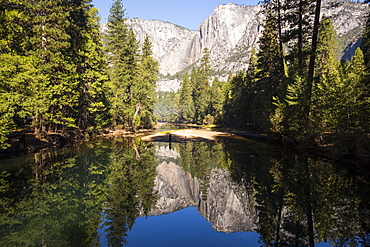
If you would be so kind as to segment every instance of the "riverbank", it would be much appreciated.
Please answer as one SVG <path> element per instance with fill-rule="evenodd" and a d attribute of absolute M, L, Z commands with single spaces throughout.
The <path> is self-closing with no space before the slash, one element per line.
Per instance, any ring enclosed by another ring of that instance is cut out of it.
<path fill-rule="evenodd" d="M 29 153 L 36 153 L 44 149 L 55 147 L 59 147 L 59 148 L 90 140 L 92 138 L 107 138 L 112 139 L 126 137 L 136 137 L 141 136 L 154 131 L 154 129 L 140 129 L 135 132 L 121 129 L 105 129 L 100 133 L 96 135 L 90 135 L 87 133 L 82 133 L 70 132 L 58 133 L 50 132 L 42 136 L 38 136 L 30 129 L 28 130 L 20 130 L 12 132 L 8 137 L 7 143 L 10 147 L 4 150 L 0 150 L 0 158 L 4 158 L 8 157 L 17 156 Z"/>
<path fill-rule="evenodd" d="M 49 133 L 42 138 L 38 137 L 31 131 L 16 131 L 11 134 L 8 141 L 10 147 L 5 150 L 0 150 L 0 158 L 12 156 L 17 156 L 28 153 L 35 153 L 43 149 L 54 147 L 62 147 L 80 142 L 88 141 L 92 138 L 107 138 L 112 139 L 126 137 L 141 137 L 142 141 L 159 142 L 204 142 L 213 141 L 218 137 L 224 137 L 240 139 L 248 141 L 253 140 L 267 142 L 276 145 L 280 145 L 313 157 L 318 156 L 335 161 L 348 164 L 353 167 L 362 168 L 370 171 L 370 161 L 368 152 L 361 156 L 352 154 L 347 150 L 337 146 L 334 144 L 318 146 L 309 146 L 297 145 L 290 143 L 285 143 L 275 139 L 269 135 L 250 131 L 244 131 L 214 130 L 200 127 L 186 126 L 192 129 L 170 130 L 149 135 L 151 131 L 154 133 L 155 129 L 141 129 L 134 132 L 121 129 L 106 129 L 94 137 L 87 134 L 81 134 L 77 135 L 72 133 Z"/>
<path fill-rule="evenodd" d="M 346 149 L 340 147 L 334 144 L 328 144 L 320 146 L 308 146 L 283 142 L 272 137 L 266 134 L 263 134 L 250 131 L 229 131 L 205 129 L 198 128 L 196 129 L 174 130 L 156 133 L 151 135 L 141 137 L 142 141 L 159 142 L 172 142 L 176 143 L 195 142 L 214 141 L 218 137 L 225 137 L 247 140 L 256 140 L 270 143 L 273 145 L 278 145 L 283 146 L 294 151 L 302 153 L 312 157 L 321 157 L 329 160 L 347 164 L 354 167 L 365 169 L 370 171 L 370 164 L 369 155 L 365 153 L 363 156 L 359 157 L 351 153 Z"/>

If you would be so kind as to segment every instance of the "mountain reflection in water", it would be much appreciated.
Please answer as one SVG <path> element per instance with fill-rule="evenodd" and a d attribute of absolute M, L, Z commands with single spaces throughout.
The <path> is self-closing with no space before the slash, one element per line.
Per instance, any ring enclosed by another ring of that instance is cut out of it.
<path fill-rule="evenodd" d="M 135 236 L 135 221 L 141 222 L 142 216 L 173 215 L 172 212 L 185 212 L 180 209 L 194 208 L 210 223 L 215 231 L 228 233 L 237 232 L 254 232 L 260 235 L 260 246 L 306 246 L 325 241 L 337 246 L 365 246 L 370 244 L 370 181 L 368 173 L 349 170 L 342 166 L 319 159 L 314 159 L 264 144 L 224 138 L 220 138 L 215 142 L 183 143 L 172 143 L 170 150 L 168 143 L 152 143 L 133 138 L 125 138 L 112 141 L 97 141 L 62 150 L 47 150 L 21 158 L 0 161 L 0 246 L 113 246 L 130 245 L 131 236 Z M 181 232 L 171 234 L 173 240 L 181 240 Z M 233 246 L 231 235 L 225 235 L 225 242 Z M 199 230 L 205 241 L 213 236 Z"/>

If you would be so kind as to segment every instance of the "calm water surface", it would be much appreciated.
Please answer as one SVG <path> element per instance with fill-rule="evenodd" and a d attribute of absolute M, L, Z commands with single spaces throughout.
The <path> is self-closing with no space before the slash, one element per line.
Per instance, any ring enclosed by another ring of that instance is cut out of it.
<path fill-rule="evenodd" d="M 157 143 L 143 142 L 138 138 L 127 138 L 112 141 L 100 140 L 61 150 L 48 150 L 19 158 L 0 160 L 0 246 L 217 246 L 306 246 L 313 243 L 317 246 L 365 246 L 370 244 L 370 177 L 367 172 L 350 170 L 341 165 L 299 155 L 293 152 L 252 141 L 221 138 L 214 142 L 182 143 Z"/>

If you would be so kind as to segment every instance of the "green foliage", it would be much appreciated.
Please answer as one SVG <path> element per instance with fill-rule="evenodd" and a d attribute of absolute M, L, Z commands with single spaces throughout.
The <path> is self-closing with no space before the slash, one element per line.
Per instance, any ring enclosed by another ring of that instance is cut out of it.
<path fill-rule="evenodd" d="M 180 105 L 179 107 L 180 98 L 179 94 L 174 92 L 158 92 L 157 94 L 157 98 L 154 110 L 154 115 L 159 121 L 164 122 L 174 122 L 178 121 L 178 116 L 180 116 Z"/>
<path fill-rule="evenodd" d="M 230 126 L 244 128 L 252 123 L 253 123 L 253 115 L 252 113 L 254 108 L 252 103 L 254 99 L 254 83 L 248 75 L 248 74 L 241 72 L 229 80 L 226 87 L 226 96 L 224 110 L 225 108 L 224 119 L 224 123 Z"/>
<path fill-rule="evenodd" d="M 224 87 L 226 97 L 223 110 L 223 123 L 228 126 L 261 130 L 290 143 L 298 143 L 302 145 L 318 145 L 323 146 L 334 145 L 333 149 L 341 155 L 367 160 L 369 151 L 367 147 L 369 142 L 368 134 L 369 126 L 369 66 L 369 31 L 365 29 L 362 49 L 358 49 L 351 61 L 340 63 L 337 59 L 337 53 L 338 43 L 332 21 L 324 15 L 318 28 L 318 41 L 316 45 L 315 52 L 311 54 L 315 60 L 314 75 L 308 78 L 309 67 L 310 41 L 312 34 L 312 17 L 311 12 L 315 7 L 315 1 L 278 1 L 267 1 L 266 9 L 267 17 L 260 41 L 260 48 L 256 60 L 251 56 L 250 66 L 247 73 L 243 72 L 229 78 L 229 82 Z M 289 26 L 289 30 L 283 34 L 281 41 L 279 33 L 284 26 Z M 287 48 L 284 53 L 282 47 Z"/>
<path fill-rule="evenodd" d="M 256 124 L 260 125 L 260 128 L 267 131 L 272 127 L 266 124 L 271 115 L 274 114 L 275 106 L 271 103 L 273 98 L 273 97 L 277 98 L 281 101 L 285 94 L 285 74 L 284 69 L 281 64 L 281 57 L 280 48 L 278 40 L 277 27 L 275 18 L 271 11 L 269 10 L 260 42 L 260 50 L 257 56 L 257 70 L 255 88 L 256 94 L 252 104 L 260 106 L 253 111 Z"/>
<path fill-rule="evenodd" d="M 16 172 L 0 172 L 0 220 L 0 246 L 36 246 L 40 244 L 55 246 L 98 246 L 100 242 L 99 229 L 103 226 L 110 244 L 115 242 L 122 243 L 122 238 L 142 211 L 146 215 L 157 198 L 153 191 L 155 175 L 155 158 L 151 144 L 142 142 L 138 139 L 127 139 L 113 143 L 98 141 L 81 145 L 76 148 L 58 151 L 54 150 L 45 150 L 37 154 Z M 115 238 L 118 231 L 121 235 Z"/>
<path fill-rule="evenodd" d="M 5 143 L 7 136 L 11 130 L 16 127 L 18 122 L 23 123 L 22 119 L 29 117 L 31 112 L 33 112 L 33 107 L 36 102 L 32 102 L 32 92 L 30 89 L 35 82 L 36 84 L 41 77 L 38 75 L 38 71 L 32 64 L 32 58 L 28 57 L 8 54 L 0 54 L 0 123 L 1 127 L 0 134 L 0 145 L 3 149 L 8 146 Z"/>
<path fill-rule="evenodd" d="M 223 107 L 225 99 L 225 94 L 223 89 L 224 87 L 224 82 L 222 82 L 216 78 L 212 81 L 212 85 L 210 89 L 210 101 L 208 110 L 209 114 L 213 119 L 212 123 L 218 123 L 222 122 L 223 112 Z"/>
<path fill-rule="evenodd" d="M 180 91 L 180 103 L 179 101 L 180 113 L 179 118 L 184 121 L 188 122 L 192 122 L 194 119 L 195 115 L 195 111 L 193 99 L 192 95 L 193 91 L 191 86 L 191 82 L 188 74 L 185 74 Z"/>
<path fill-rule="evenodd" d="M 142 48 L 142 54 L 139 53 L 139 44 L 132 29 L 129 29 L 125 23 L 124 11 L 122 1 L 115 1 L 110 10 L 110 14 L 108 20 L 108 31 L 106 47 L 108 54 L 108 59 L 110 66 L 109 74 L 110 80 L 108 85 L 111 108 L 112 121 L 114 126 L 121 125 L 134 130 L 143 123 L 148 127 L 152 127 L 153 121 L 153 109 L 155 97 L 155 83 L 157 79 L 158 67 L 158 62 L 153 59 L 149 37 L 146 37 Z"/>
<path fill-rule="evenodd" d="M 4 137 L 12 125 L 16 127 L 23 127 L 24 118 L 33 118 L 32 123 L 36 134 L 44 135 L 50 131 L 59 131 L 63 132 L 70 128 L 82 130 L 99 130 L 107 124 L 107 104 L 103 85 L 107 78 L 105 74 L 105 61 L 102 51 L 102 45 L 99 30 L 99 20 L 96 9 L 92 8 L 89 0 L 71 2 L 64 0 L 52 1 L 48 0 L 38 1 L 31 1 L 20 1 L 2 5 L 0 11 L 0 22 L 5 24 L 0 28 L 0 42 L 2 70 L 0 76 L 5 78 L 0 86 L 1 98 L 8 101 L 2 110 L 6 112 L 6 132 L 2 131 L 1 146 L 4 142 Z"/>
<path fill-rule="evenodd" d="M 216 77 L 211 85 L 211 81 L 210 55 L 209 50 L 205 48 L 199 67 L 194 67 L 191 72 L 190 80 L 188 74 L 185 74 L 179 96 L 179 120 L 190 122 L 194 122 L 199 124 L 221 122 L 223 113 L 222 111 L 224 99 L 223 84 Z"/>
<path fill-rule="evenodd" d="M 210 55 L 209 51 L 206 47 L 203 52 L 203 56 L 200 62 L 200 67 L 192 69 L 191 78 L 191 82 L 194 88 L 193 93 L 193 99 L 195 111 L 195 121 L 200 124 L 202 124 L 203 120 L 207 114 L 207 108 L 209 104 L 210 100 L 209 88 L 211 76 L 210 63 Z"/>
<path fill-rule="evenodd" d="M 154 125 L 154 116 L 153 114 L 156 97 L 156 90 L 155 92 L 158 71 L 159 69 L 159 65 L 157 61 L 153 58 L 152 45 L 149 36 L 146 36 L 142 47 L 142 53 L 140 57 L 139 70 L 140 77 L 137 90 L 138 92 L 137 98 L 141 108 L 139 115 L 141 121 L 146 128 L 152 128 Z"/>

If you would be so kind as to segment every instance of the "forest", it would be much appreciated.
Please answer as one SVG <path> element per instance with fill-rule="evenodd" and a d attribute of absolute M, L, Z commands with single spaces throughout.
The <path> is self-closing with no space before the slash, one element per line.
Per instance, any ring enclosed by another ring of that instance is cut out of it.
<path fill-rule="evenodd" d="M 210 125 L 214 124 L 226 127 L 267 133 L 274 139 L 292 146 L 300 146 L 304 148 L 319 148 L 336 156 L 350 160 L 361 160 L 365 163 L 369 163 L 369 124 L 370 102 L 369 94 L 370 42 L 370 23 L 369 18 L 363 34 L 362 44 L 355 52 L 351 60 L 340 61 L 337 50 L 338 40 L 332 21 L 324 15 L 320 18 L 321 1 L 288 1 L 273 0 L 264 2 L 266 18 L 263 32 L 259 42 L 259 50 L 252 50 L 248 71 L 242 71 L 235 75 L 230 75 L 227 82 L 221 82 L 213 76 L 213 72 L 210 68 L 208 48 L 204 50 L 204 54 L 199 66 L 192 69 L 191 75 L 185 74 L 179 93 L 171 92 L 162 93 L 158 99 L 159 119 L 166 121 L 182 121 Z"/>
<path fill-rule="evenodd" d="M 350 60 L 340 61 L 337 52 L 338 41 L 331 19 L 321 15 L 321 0 L 263 0 L 266 19 L 258 50 L 252 49 L 249 69 L 230 76 L 227 82 L 223 82 L 214 77 L 210 64 L 209 50 L 205 47 L 203 57 L 190 73 L 184 75 L 180 92 L 155 92 L 159 64 L 153 57 L 150 37 L 146 37 L 144 44 L 139 43 L 132 29 L 127 26 L 124 6 L 121 0 L 113 1 L 107 23 L 107 34 L 103 36 L 99 30 L 100 22 L 98 11 L 89 0 L 4 0 L 0 5 L 0 149 L 7 149 L 10 145 L 8 140 L 11 134 L 29 132 L 43 139 L 50 133 L 60 133 L 70 138 L 94 135 L 108 128 L 117 128 L 135 131 L 140 128 L 152 128 L 157 121 L 181 122 L 203 124 L 213 124 L 226 128 L 256 131 L 269 134 L 272 138 L 291 145 L 301 145 L 307 147 L 323 147 L 334 151 L 341 157 L 369 160 L 370 70 L 370 19 L 368 18 L 361 45 Z"/>
<path fill-rule="evenodd" d="M 151 128 L 153 124 L 153 108 L 155 97 L 155 85 L 157 78 L 158 64 L 152 57 L 151 42 L 148 36 L 141 47 L 133 32 L 125 23 L 125 11 L 121 1 L 115 1 L 111 6 L 108 25 L 110 31 L 104 38 L 100 32 L 100 19 L 97 9 L 93 7 L 90 0 L 42 0 L 31 0 L 18 1 L 9 0 L 1 2 L 0 7 L 0 134 L 0 149 L 9 148 L 7 141 L 10 133 L 30 130 L 37 137 L 44 138 L 50 133 L 60 133 L 70 138 L 96 134 L 106 127 L 123 128 L 135 131 L 139 127 Z M 21 135 L 19 142 L 23 141 Z"/>

